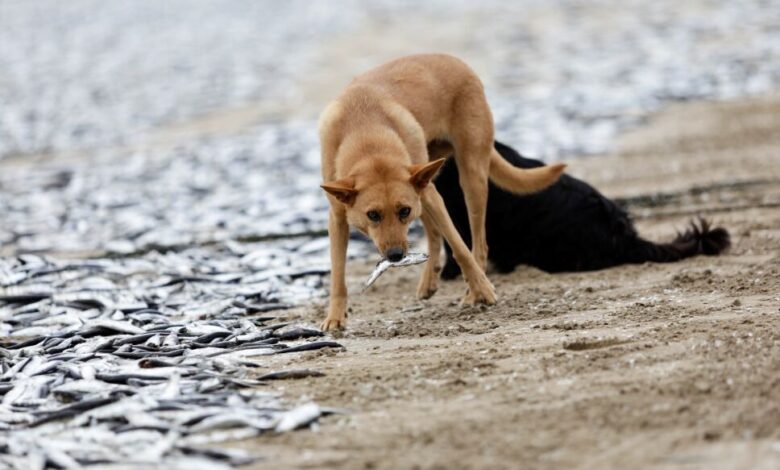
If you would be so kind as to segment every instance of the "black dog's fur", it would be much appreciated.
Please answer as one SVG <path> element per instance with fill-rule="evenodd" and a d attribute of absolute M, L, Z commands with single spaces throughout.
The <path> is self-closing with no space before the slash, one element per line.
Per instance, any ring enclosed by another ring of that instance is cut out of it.
<path fill-rule="evenodd" d="M 486 219 L 486 232 L 490 259 L 498 272 L 510 272 L 519 264 L 531 265 L 548 272 L 596 270 L 627 263 L 660 262 L 671 262 L 700 254 L 717 255 L 730 246 L 729 233 L 723 227 L 711 228 L 709 222 L 701 218 L 669 243 L 658 244 L 645 240 L 638 235 L 628 214 L 614 202 L 583 181 L 564 174 L 556 184 L 539 193 L 523 196 L 513 195 L 490 183 Z M 450 158 L 437 176 L 435 184 L 458 231 L 469 246 L 471 242 L 467 212 L 454 159 Z M 528 168 L 543 166 L 542 162 L 523 157 L 509 146 L 496 142 L 495 147 L 503 157 L 517 167 Z M 445 244 L 447 260 L 441 276 L 446 280 L 459 276 L 460 270 L 452 255 L 451 247 Z"/>

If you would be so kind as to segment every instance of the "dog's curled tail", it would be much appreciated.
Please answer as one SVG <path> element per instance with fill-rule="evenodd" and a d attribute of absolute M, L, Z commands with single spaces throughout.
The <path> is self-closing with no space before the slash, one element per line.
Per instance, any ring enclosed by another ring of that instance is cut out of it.
<path fill-rule="evenodd" d="M 635 262 L 651 261 L 656 262 L 672 262 L 698 255 L 718 255 L 730 247 L 730 236 L 727 230 L 721 227 L 712 228 L 710 222 L 700 217 L 697 221 L 691 221 L 689 226 L 683 233 L 678 233 L 677 237 L 670 243 L 662 244 L 657 244 L 641 239 L 635 249 L 632 257 L 636 258 Z"/>
<path fill-rule="evenodd" d="M 517 194 L 527 194 L 543 190 L 556 182 L 566 168 L 566 164 L 553 164 L 535 168 L 523 169 L 514 166 L 503 158 L 498 152 L 494 150 L 491 155 L 489 173 L 489 177 L 491 181 L 502 189 Z"/>

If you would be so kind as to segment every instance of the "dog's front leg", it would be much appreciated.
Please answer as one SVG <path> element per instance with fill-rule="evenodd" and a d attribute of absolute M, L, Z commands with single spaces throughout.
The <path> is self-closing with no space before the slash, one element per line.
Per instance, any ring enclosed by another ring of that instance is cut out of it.
<path fill-rule="evenodd" d="M 331 283 L 328 314 L 321 326 L 322 331 L 327 331 L 345 328 L 347 319 L 347 290 L 345 276 L 346 257 L 349 234 L 349 228 L 344 209 L 331 207 L 329 215 L 328 235 L 329 233 L 331 264 Z"/>
<path fill-rule="evenodd" d="M 495 304 L 496 296 L 493 286 L 458 233 L 447 212 L 443 199 L 433 186 L 429 185 L 422 191 L 421 195 L 423 210 L 428 218 L 435 223 L 439 231 L 451 247 L 456 261 L 460 266 L 470 289 L 463 300 L 463 304 L 472 305 L 476 303 Z"/>
<path fill-rule="evenodd" d="M 439 273 L 441 269 L 440 259 L 442 246 L 442 241 L 441 234 L 436 225 L 427 213 L 423 212 L 421 218 L 423 223 L 428 244 L 428 252 L 429 258 L 425 265 L 424 270 L 418 285 L 417 296 L 421 299 L 427 299 L 434 295 L 438 288 Z"/>

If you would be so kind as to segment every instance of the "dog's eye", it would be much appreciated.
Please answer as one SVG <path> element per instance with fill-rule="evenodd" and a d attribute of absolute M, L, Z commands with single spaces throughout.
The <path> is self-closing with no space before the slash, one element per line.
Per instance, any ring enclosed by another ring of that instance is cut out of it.
<path fill-rule="evenodd" d="M 398 214 L 400 219 L 404 219 L 408 217 L 410 215 L 411 209 L 410 207 L 403 207 L 399 210 Z"/>
<path fill-rule="evenodd" d="M 368 219 L 374 222 L 377 222 L 381 220 L 381 216 L 378 211 L 372 210 L 367 212 L 367 215 Z"/>

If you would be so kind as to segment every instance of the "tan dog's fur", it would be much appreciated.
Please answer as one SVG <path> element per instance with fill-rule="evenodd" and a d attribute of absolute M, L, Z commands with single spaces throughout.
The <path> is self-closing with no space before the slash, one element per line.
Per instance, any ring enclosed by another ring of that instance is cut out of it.
<path fill-rule="evenodd" d="M 320 118 L 320 131 L 323 186 L 330 200 L 329 231 L 331 249 L 332 281 L 328 314 L 322 326 L 325 331 L 346 326 L 347 292 L 345 281 L 346 251 L 350 225 L 368 235 L 383 255 L 391 248 L 407 250 L 408 223 L 421 216 L 427 237 L 429 256 L 417 290 L 419 298 L 431 297 L 437 289 L 442 235 L 447 240 L 468 284 L 468 293 L 462 302 L 494 304 L 496 300 L 494 289 L 484 273 L 487 257 L 485 230 L 488 178 L 503 189 L 519 193 L 538 191 L 555 182 L 566 166 L 558 164 L 529 170 L 518 169 L 507 163 L 494 149 L 494 129 L 492 117 L 480 79 L 464 62 L 448 55 L 414 55 L 386 63 L 355 78 L 338 98 L 325 109 Z M 444 160 L 435 158 L 453 150 L 468 209 L 473 246 L 473 256 L 451 222 L 441 197 L 430 182 Z M 378 214 L 382 220 L 369 220 Z"/>

